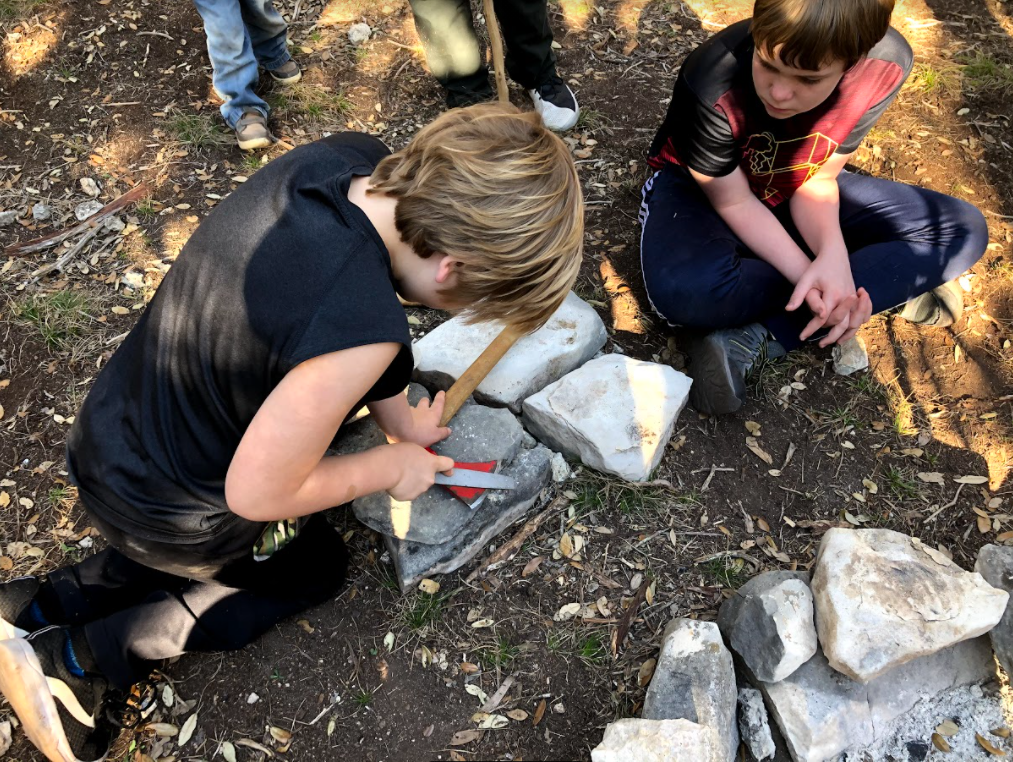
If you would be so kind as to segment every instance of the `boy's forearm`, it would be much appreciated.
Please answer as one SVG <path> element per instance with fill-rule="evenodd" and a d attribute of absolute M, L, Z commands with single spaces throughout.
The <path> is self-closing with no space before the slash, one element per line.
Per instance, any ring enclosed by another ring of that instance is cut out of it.
<path fill-rule="evenodd" d="M 835 178 L 819 179 L 817 178 L 801 186 L 792 197 L 789 203 L 792 219 L 800 233 L 814 254 L 818 256 L 839 255 L 847 256 L 847 250 L 841 229 L 840 218 L 839 188 Z"/>
<path fill-rule="evenodd" d="M 773 266 L 792 283 L 796 283 L 811 262 L 793 240 L 771 211 L 755 197 L 751 196 L 736 203 L 714 207 L 719 215 L 731 229 L 753 253 Z"/>
<path fill-rule="evenodd" d="M 381 430 L 392 439 L 401 440 L 411 430 L 413 423 L 411 408 L 407 400 L 407 396 L 403 393 L 384 400 L 368 403 L 368 407 L 374 420 Z"/>

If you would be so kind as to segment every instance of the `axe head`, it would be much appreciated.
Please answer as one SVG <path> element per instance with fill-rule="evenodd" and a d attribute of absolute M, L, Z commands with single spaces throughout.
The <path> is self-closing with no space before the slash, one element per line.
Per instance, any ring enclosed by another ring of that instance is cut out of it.
<path fill-rule="evenodd" d="M 443 485 L 443 488 L 448 490 L 456 497 L 474 510 L 479 506 L 484 499 L 486 490 L 481 488 L 464 487 L 460 486 Z M 454 469 L 468 469 L 488 473 L 493 473 L 498 465 L 496 461 L 476 462 L 455 462 Z M 430 452 L 435 453 L 431 448 L 425 448 Z"/>

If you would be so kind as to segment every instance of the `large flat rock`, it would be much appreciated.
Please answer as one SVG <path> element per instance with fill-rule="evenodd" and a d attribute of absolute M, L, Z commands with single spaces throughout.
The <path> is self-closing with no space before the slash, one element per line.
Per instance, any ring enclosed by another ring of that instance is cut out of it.
<path fill-rule="evenodd" d="M 530 449 L 522 449 L 506 472 L 518 479 L 518 489 L 509 492 L 491 491 L 477 509 L 469 513 L 468 519 L 452 538 L 441 544 L 424 544 L 386 534 L 384 538 L 394 564 L 401 590 L 407 590 L 422 578 L 454 571 L 467 563 L 486 548 L 492 539 L 526 514 L 537 501 L 542 490 L 551 481 L 551 464 L 552 452 L 543 446 L 538 445 Z"/>
<path fill-rule="evenodd" d="M 755 576 L 736 591 L 735 595 L 724 602 L 719 612 L 718 625 L 728 644 L 757 678 L 766 682 L 777 682 L 785 678 L 814 655 L 817 648 L 817 635 L 814 621 L 813 598 L 808 583 L 808 576 L 801 572 L 775 571 Z"/>
<path fill-rule="evenodd" d="M 988 544 L 980 549 L 974 568 L 991 586 L 1013 594 L 1013 548 Z M 1013 676 L 1013 606 L 1007 606 L 1001 620 L 989 633 L 995 654 L 1001 665 L 1008 675 Z"/>
<path fill-rule="evenodd" d="M 854 679 L 865 683 L 913 659 L 933 653 L 958 642 L 986 633 L 1000 621 L 1010 595 L 989 585 L 980 574 L 964 571 L 941 553 L 908 536 L 886 529 L 834 529 L 824 535 L 815 567 L 812 584 L 820 644 L 831 666 Z"/>
<path fill-rule="evenodd" d="M 645 698 L 642 715 L 644 719 L 659 720 L 685 719 L 703 726 L 713 733 L 713 741 L 708 746 L 706 755 L 702 753 L 696 757 L 696 762 L 731 762 L 735 757 L 739 742 L 736 720 L 737 690 L 732 656 L 725 646 L 716 623 L 685 619 L 675 619 L 666 628 L 654 673 Z"/>
<path fill-rule="evenodd" d="M 518 479 L 518 489 L 501 495 L 508 506 L 517 500 L 519 495 L 536 492 L 543 486 L 540 481 L 530 484 L 523 480 L 532 477 L 529 470 L 519 467 L 515 462 L 522 449 L 525 438 L 523 428 L 509 410 L 478 405 L 465 405 L 451 422 L 452 433 L 449 438 L 432 446 L 436 452 L 462 462 L 495 460 L 499 462 L 498 472 Z M 397 501 L 385 492 L 374 493 L 355 500 L 352 505 L 356 517 L 363 523 L 381 533 L 414 543 L 441 544 L 451 541 L 474 515 L 471 507 L 440 486 L 434 486 L 414 500 L 406 502 Z M 381 443 L 386 440 L 370 419 L 353 425 L 361 427 L 347 435 L 364 443 Z M 496 492 L 491 490 L 486 496 L 487 501 Z"/>
<path fill-rule="evenodd" d="M 606 728 L 602 742 L 591 753 L 591 762 L 699 762 L 710 757 L 709 745 L 712 741 L 712 734 L 708 729 L 687 720 L 648 720 L 632 718 L 625 718 L 609 724 Z"/>
<path fill-rule="evenodd" d="M 519 413 L 523 400 L 586 362 L 604 346 L 607 336 L 604 324 L 593 308 L 571 292 L 557 311 L 541 329 L 520 339 L 505 355 L 479 385 L 474 394 L 475 400 L 483 404 L 509 407 Z M 466 324 L 462 318 L 452 318 L 413 344 L 415 363 L 414 379 L 432 389 L 448 389 L 501 332 L 503 326 L 498 323 Z"/>
<path fill-rule="evenodd" d="M 987 638 L 979 637 L 907 663 L 867 684 L 854 681 L 832 668 L 821 651 L 784 680 L 773 684 L 753 680 L 762 693 L 795 762 L 822 762 L 833 759 L 845 751 L 859 749 L 891 733 L 893 722 L 919 705 L 958 686 L 988 682 L 994 675 Z"/>
<path fill-rule="evenodd" d="M 687 403 L 691 379 L 667 365 L 640 361 L 621 355 L 613 354 L 596 358 L 524 401 L 523 416 L 529 431 L 552 448 L 597 470 L 617 475 L 630 481 L 648 480 L 661 458 L 679 415 Z"/>

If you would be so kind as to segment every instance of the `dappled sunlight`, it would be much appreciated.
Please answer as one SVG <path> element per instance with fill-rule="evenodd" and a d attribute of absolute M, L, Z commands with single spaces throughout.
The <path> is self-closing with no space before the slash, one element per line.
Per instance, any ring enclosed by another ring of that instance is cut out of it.
<path fill-rule="evenodd" d="M 576 32 L 583 31 L 586 29 L 592 13 L 594 12 L 594 6 L 591 0 L 560 0 L 560 9 L 563 14 L 565 23 L 569 31 Z"/>
<path fill-rule="evenodd" d="M 943 44 L 945 27 L 935 16 L 924 0 L 900 0 L 897 4 L 890 24 L 901 32 L 911 45 L 917 61 L 929 56 L 938 55 Z"/>
<path fill-rule="evenodd" d="M 622 0 L 615 12 L 616 20 L 618 28 L 623 31 L 629 40 L 626 50 L 633 51 L 631 46 L 637 42 L 640 18 L 643 12 L 650 4 L 652 0 Z"/>
<path fill-rule="evenodd" d="M 325 6 L 316 22 L 316 26 L 325 27 L 343 24 L 352 24 L 374 16 L 378 13 L 389 16 L 397 9 L 405 4 L 402 0 L 390 0 L 386 2 L 378 3 L 367 0 L 329 0 Z"/>
<path fill-rule="evenodd" d="M 737 21 L 751 17 L 753 5 L 753 0 L 684 0 L 684 4 L 696 15 L 704 29 L 710 31 L 717 31 Z"/>
<path fill-rule="evenodd" d="M 602 255 L 599 271 L 603 286 L 609 298 L 612 320 L 612 327 L 614 331 L 638 334 L 646 334 L 645 329 L 640 318 L 642 314 L 638 300 L 629 285 L 615 269 L 608 257 Z"/>
<path fill-rule="evenodd" d="M 31 72 L 47 60 L 59 41 L 66 12 L 50 14 L 43 23 L 38 17 L 11 27 L 6 32 L 3 43 L 3 52 L 5 65 L 16 78 Z"/>

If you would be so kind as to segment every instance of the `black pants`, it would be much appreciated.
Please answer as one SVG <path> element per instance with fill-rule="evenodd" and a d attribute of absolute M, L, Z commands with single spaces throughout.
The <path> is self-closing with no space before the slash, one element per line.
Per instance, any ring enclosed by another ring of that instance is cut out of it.
<path fill-rule="evenodd" d="M 132 537 L 125 544 L 115 530 L 97 523 L 113 544 L 120 544 L 133 558 L 112 547 L 79 563 L 49 575 L 65 616 L 57 624 L 82 626 L 100 671 L 116 686 L 125 689 L 148 674 L 155 662 L 188 652 L 236 650 L 255 640 L 277 622 L 333 597 L 345 579 L 349 555 L 340 536 L 319 513 L 307 521 L 296 538 L 263 562 L 254 561 L 253 553 L 215 568 L 214 563 L 193 564 L 191 575 L 183 576 L 159 570 L 159 566 L 180 571 L 180 546 L 142 542 Z"/>
<path fill-rule="evenodd" d="M 480 45 L 474 29 L 470 0 L 410 0 L 418 32 L 424 46 L 430 70 L 447 90 L 449 101 L 479 94 L 491 93 L 487 68 L 484 64 Z M 552 49 L 552 34 L 549 24 L 546 0 L 495 0 L 494 5 L 506 48 L 505 62 L 507 71 L 511 78 L 525 88 L 532 89 L 545 82 L 555 70 L 555 59 Z"/>

